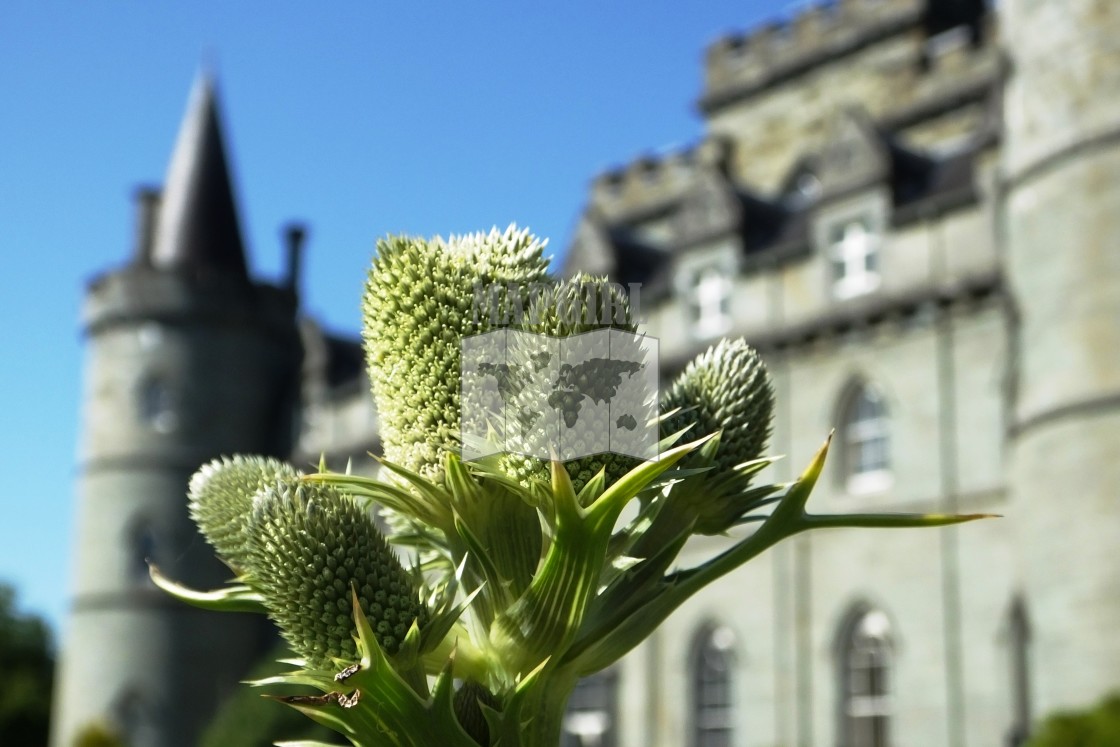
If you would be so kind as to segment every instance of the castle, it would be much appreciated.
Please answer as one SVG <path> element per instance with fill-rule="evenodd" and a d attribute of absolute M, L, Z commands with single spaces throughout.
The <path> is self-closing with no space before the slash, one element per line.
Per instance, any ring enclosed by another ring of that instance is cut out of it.
<path fill-rule="evenodd" d="M 764 353 L 778 397 L 771 451 L 787 455 L 770 477 L 791 480 L 834 427 L 829 469 L 809 504 L 813 511 L 995 512 L 1005 517 L 946 530 L 838 530 L 789 540 L 699 595 L 616 667 L 581 684 L 564 725 L 571 747 L 1016 745 L 1039 717 L 1059 708 L 1085 706 L 1120 684 L 1120 281 L 1120 8 L 1110 0 L 1006 0 L 993 12 L 980 0 L 843 0 L 801 12 L 788 23 L 718 40 L 708 51 L 700 106 L 707 133 L 693 149 L 641 159 L 596 179 L 565 265 L 641 286 L 642 307 L 668 377 L 720 335 L 742 335 Z M 267 640 L 258 618 L 213 617 L 172 603 L 147 582 L 144 558 L 196 587 L 214 586 L 224 575 L 188 522 L 183 495 L 195 466 L 220 453 L 252 451 L 306 460 L 358 457 L 378 445 L 357 342 L 332 337 L 298 316 L 299 228 L 289 230 L 289 278 L 281 288 L 255 282 L 247 271 L 212 84 L 203 78 L 195 91 L 161 192 L 141 192 L 136 250 L 130 262 L 91 283 L 84 318 L 88 339 L 76 596 L 62 658 L 54 738 L 60 747 L 86 722 L 107 717 L 138 747 L 185 747 Z M 693 550 L 708 556 L 727 540 L 706 537 Z"/>

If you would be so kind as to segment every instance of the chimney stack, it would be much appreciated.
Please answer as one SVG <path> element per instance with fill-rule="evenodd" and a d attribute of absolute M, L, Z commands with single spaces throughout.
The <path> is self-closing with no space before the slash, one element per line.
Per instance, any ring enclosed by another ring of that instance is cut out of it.
<path fill-rule="evenodd" d="M 135 194 L 136 208 L 136 224 L 135 257 L 137 263 L 148 265 L 151 260 L 151 252 L 154 241 L 158 216 L 161 194 L 158 188 L 150 186 L 142 186 L 137 189 Z"/>
<path fill-rule="evenodd" d="M 283 230 L 287 253 L 287 286 L 293 293 L 298 295 L 302 261 L 303 246 L 307 235 L 307 230 L 304 224 L 296 222 L 291 222 Z"/>

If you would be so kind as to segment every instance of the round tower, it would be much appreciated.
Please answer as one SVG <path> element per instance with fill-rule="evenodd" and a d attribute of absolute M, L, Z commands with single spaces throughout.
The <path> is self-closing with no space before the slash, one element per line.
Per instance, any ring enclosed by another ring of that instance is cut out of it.
<path fill-rule="evenodd" d="M 1018 315 L 1009 462 L 1010 512 L 1020 531 L 1022 581 L 1031 632 L 1030 667 L 1035 717 L 1043 716 L 1057 708 L 1088 705 L 1120 685 L 1120 197 L 1120 4 L 1113 0 L 1009 0 L 1002 5 L 1004 40 L 1009 61 L 1004 110 L 1004 228 L 1008 277 Z"/>
<path fill-rule="evenodd" d="M 173 600 L 150 584 L 148 559 L 170 577 L 198 588 L 216 588 L 231 576 L 196 532 L 187 512 L 186 491 L 189 477 L 200 464 L 218 455 L 245 452 L 285 456 L 290 452 L 300 355 L 294 290 L 253 283 L 248 273 L 221 134 L 213 85 L 204 77 L 195 87 L 160 197 L 151 191 L 142 193 L 136 256 L 126 265 L 91 282 L 82 318 L 88 340 L 79 475 L 79 511 L 72 609 L 63 642 L 52 738 L 57 747 L 69 747 L 76 732 L 90 722 L 107 722 L 122 733 L 130 747 L 193 747 L 211 715 L 269 641 L 263 617 L 202 612 Z"/>

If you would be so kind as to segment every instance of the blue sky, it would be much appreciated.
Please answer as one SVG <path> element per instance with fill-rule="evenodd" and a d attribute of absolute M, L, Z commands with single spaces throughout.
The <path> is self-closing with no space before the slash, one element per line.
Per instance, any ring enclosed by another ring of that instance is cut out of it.
<path fill-rule="evenodd" d="M 4 313 L 0 463 L 6 476 L 0 523 L 0 580 L 16 584 L 22 608 L 45 615 L 56 627 L 63 621 L 69 593 L 83 348 L 78 319 L 83 290 L 90 276 L 125 261 L 132 249 L 135 186 L 161 183 L 193 78 L 203 63 L 216 71 L 237 196 L 252 268 L 267 278 L 281 274 L 280 225 L 293 218 L 311 226 L 303 283 L 305 310 L 336 330 L 357 332 L 360 288 L 375 239 L 388 233 L 443 234 L 481 230 L 516 222 L 549 239 L 552 254 L 563 252 L 594 175 L 644 154 L 695 142 L 703 131 L 694 104 L 701 90 L 703 51 L 715 38 L 791 12 L 791 2 L 569 0 L 565 3 L 498 2 L 338 3 L 110 3 L 13 0 L 0 9 L 0 249 L 0 307 Z"/>

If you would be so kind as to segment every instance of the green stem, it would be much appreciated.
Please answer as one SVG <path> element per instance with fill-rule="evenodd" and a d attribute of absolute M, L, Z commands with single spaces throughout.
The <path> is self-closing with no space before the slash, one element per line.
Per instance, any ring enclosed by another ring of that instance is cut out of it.
<path fill-rule="evenodd" d="M 572 669 L 551 667 L 544 671 L 537 671 L 528 687 L 522 687 L 508 699 L 506 709 L 502 712 L 497 732 L 491 731 L 491 744 L 499 744 L 503 747 L 553 747 L 560 744 L 564 717 L 568 701 L 578 681 L 578 677 Z"/>

